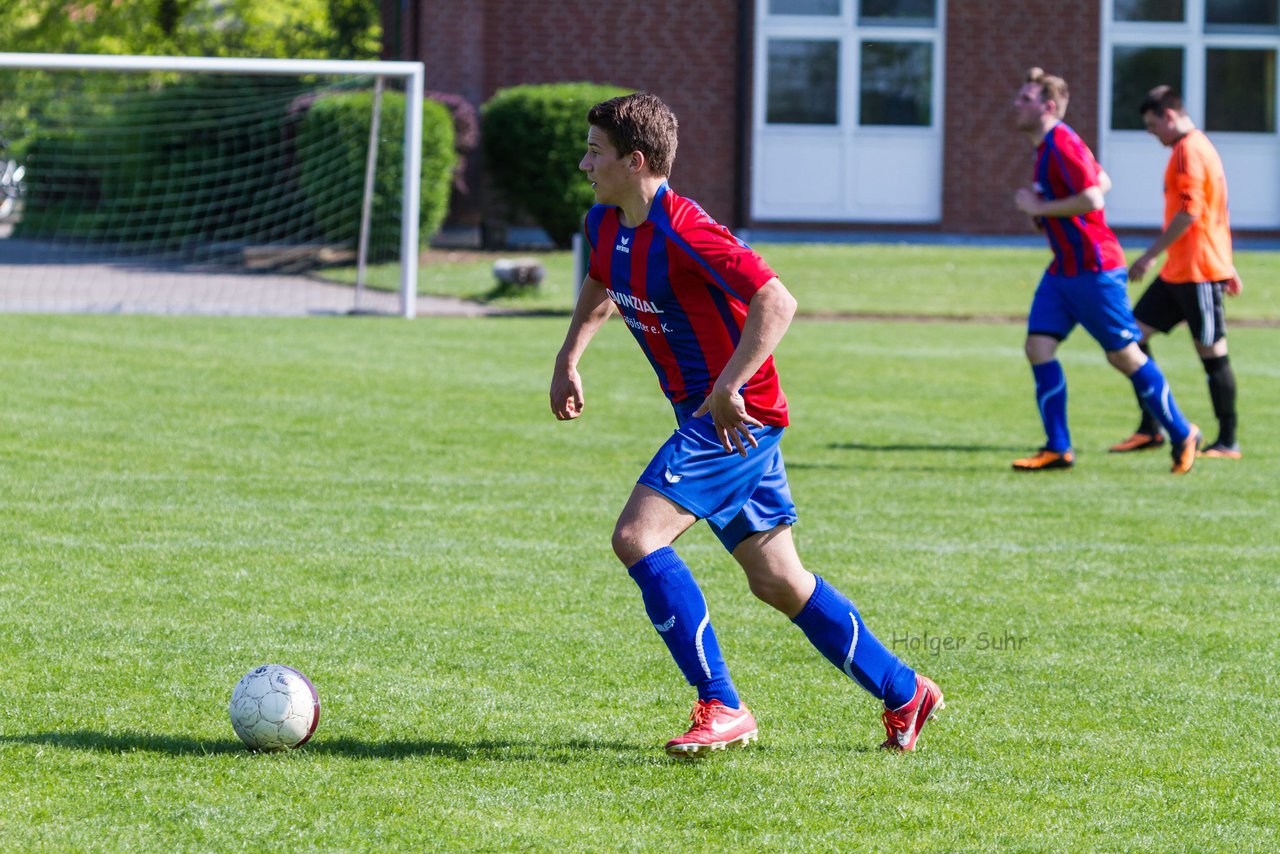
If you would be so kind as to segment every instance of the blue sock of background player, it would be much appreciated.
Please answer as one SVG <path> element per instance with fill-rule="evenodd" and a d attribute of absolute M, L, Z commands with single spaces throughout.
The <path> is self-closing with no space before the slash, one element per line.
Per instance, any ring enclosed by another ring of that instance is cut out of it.
<path fill-rule="evenodd" d="M 1149 360 L 1129 377 L 1138 397 L 1145 407 L 1160 423 L 1175 443 L 1186 441 L 1191 429 L 1189 423 L 1178 408 L 1166 379 L 1154 360 Z"/>
<path fill-rule="evenodd" d="M 1045 448 L 1062 454 L 1071 449 L 1071 441 L 1067 421 L 1067 389 L 1065 375 L 1060 362 L 1056 359 L 1044 363 L 1033 365 L 1032 369 L 1035 382 L 1037 402 L 1047 439 Z"/>

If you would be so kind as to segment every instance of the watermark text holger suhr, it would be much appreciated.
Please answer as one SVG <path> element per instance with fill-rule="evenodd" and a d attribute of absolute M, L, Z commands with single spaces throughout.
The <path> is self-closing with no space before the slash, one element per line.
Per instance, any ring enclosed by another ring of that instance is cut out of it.
<path fill-rule="evenodd" d="M 1011 630 L 1005 630 L 1001 633 L 995 634 L 984 631 L 972 636 L 965 635 L 933 634 L 926 631 L 921 634 L 898 634 L 895 630 L 889 637 L 889 648 L 895 652 L 927 652 L 932 655 L 940 655 L 944 652 L 976 651 L 981 652 L 1019 652 L 1029 640 L 1028 636 L 1019 634 Z"/>

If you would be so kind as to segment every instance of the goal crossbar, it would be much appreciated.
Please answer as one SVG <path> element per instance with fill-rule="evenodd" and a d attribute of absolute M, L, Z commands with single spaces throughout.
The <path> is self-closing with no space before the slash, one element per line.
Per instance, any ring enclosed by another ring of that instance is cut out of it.
<path fill-rule="evenodd" d="M 21 68 L 51 70 L 90 70 L 144 72 L 248 73 L 285 76 L 310 74 L 323 75 L 351 74 L 404 79 L 406 92 L 404 149 L 407 154 L 403 178 L 400 261 L 400 314 L 407 319 L 415 317 L 418 270 L 421 161 L 424 79 L 424 65 L 419 61 L 325 60 L 246 58 L 19 53 L 0 52 L 0 68 Z"/>

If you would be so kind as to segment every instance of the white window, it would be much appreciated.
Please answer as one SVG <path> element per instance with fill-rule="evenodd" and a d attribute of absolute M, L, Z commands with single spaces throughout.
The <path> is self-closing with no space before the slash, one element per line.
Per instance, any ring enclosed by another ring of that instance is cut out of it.
<path fill-rule="evenodd" d="M 939 222 L 942 199 L 942 85 L 944 0 L 757 0 L 755 99 L 752 156 L 752 217 L 765 221 Z"/>
<path fill-rule="evenodd" d="M 1161 226 L 1163 217 L 1162 181 L 1168 153 L 1145 131 L 1137 108 L 1148 89 L 1167 83 L 1180 91 L 1189 116 L 1208 134 L 1224 160 L 1233 227 L 1267 229 L 1280 228 L 1280 136 L 1277 125 L 1280 97 L 1277 57 L 1280 52 L 1280 3 L 1276 0 L 1103 0 L 1099 158 L 1116 184 L 1108 199 L 1108 221 L 1119 226 Z"/>

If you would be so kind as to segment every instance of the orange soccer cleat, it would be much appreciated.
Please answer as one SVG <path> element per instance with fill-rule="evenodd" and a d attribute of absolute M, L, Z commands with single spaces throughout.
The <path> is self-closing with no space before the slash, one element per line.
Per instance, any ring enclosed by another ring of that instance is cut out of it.
<path fill-rule="evenodd" d="M 1201 430 L 1195 424 L 1191 424 L 1188 435 L 1183 441 L 1174 443 L 1171 450 L 1172 462 L 1171 473 L 1176 474 L 1184 474 L 1190 471 L 1193 467 L 1202 438 Z"/>
<path fill-rule="evenodd" d="M 1159 432 L 1152 434 L 1139 431 L 1121 442 L 1110 447 L 1109 452 L 1114 453 L 1125 453 L 1158 448 L 1165 443 L 1165 437 Z"/>
<path fill-rule="evenodd" d="M 1013 461 L 1012 468 L 1021 471 L 1035 471 L 1053 469 L 1070 469 L 1074 463 L 1074 456 L 1071 451 L 1056 452 L 1043 447 L 1035 455 Z"/>

